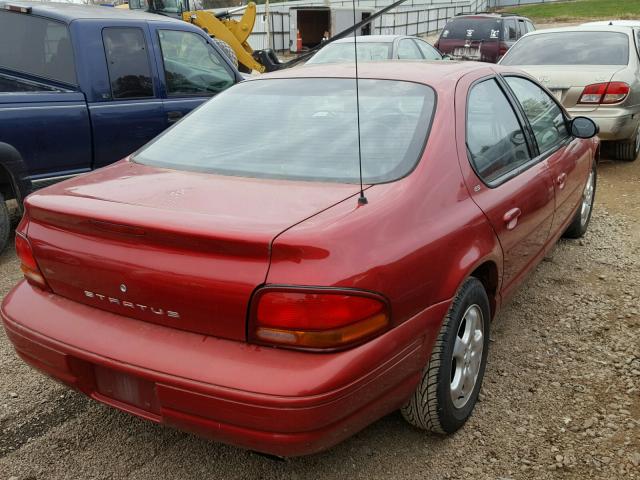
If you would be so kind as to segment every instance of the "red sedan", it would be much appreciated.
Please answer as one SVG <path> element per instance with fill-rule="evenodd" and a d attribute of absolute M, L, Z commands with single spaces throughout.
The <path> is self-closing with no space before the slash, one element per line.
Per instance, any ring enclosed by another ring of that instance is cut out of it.
<path fill-rule="evenodd" d="M 34 367 L 104 403 L 139 416 L 253 450 L 284 456 L 309 454 L 329 448 L 379 418 L 399 408 L 411 425 L 445 434 L 459 429 L 471 414 L 480 389 L 487 357 L 490 322 L 505 300 L 561 236 L 580 237 L 587 229 L 593 204 L 599 146 L 593 121 L 579 117 L 571 120 L 553 96 L 522 72 L 484 64 L 386 62 L 362 64 L 359 83 L 362 167 L 365 203 L 360 198 L 354 69 L 351 65 L 313 66 L 279 72 L 242 83 L 217 96 L 129 158 L 111 166 L 34 193 L 25 201 L 25 215 L 17 230 L 16 245 L 25 278 L 5 299 L 0 313 L 7 333 L 19 355 Z"/>

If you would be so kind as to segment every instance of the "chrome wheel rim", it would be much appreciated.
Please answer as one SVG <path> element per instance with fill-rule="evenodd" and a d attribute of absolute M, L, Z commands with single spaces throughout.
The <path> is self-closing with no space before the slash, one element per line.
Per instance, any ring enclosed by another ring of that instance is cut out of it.
<path fill-rule="evenodd" d="M 584 188 L 581 207 L 581 225 L 585 225 L 589 217 L 591 210 L 593 201 L 594 191 L 594 173 L 592 169 L 589 176 L 587 183 Z"/>
<path fill-rule="evenodd" d="M 475 388 L 481 365 L 484 343 L 484 324 L 482 310 L 476 303 L 467 308 L 460 323 L 455 340 L 452 359 L 450 392 L 453 405 L 457 408 L 462 408 L 467 404 Z"/>

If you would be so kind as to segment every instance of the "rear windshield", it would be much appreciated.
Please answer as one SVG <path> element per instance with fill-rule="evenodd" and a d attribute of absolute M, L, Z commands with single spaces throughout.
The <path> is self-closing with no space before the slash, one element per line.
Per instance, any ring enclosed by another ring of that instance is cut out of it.
<path fill-rule="evenodd" d="M 353 43 L 333 43 L 324 47 L 310 59 L 307 63 L 312 64 L 337 63 L 354 61 L 354 47 Z M 386 60 L 391 57 L 392 43 L 372 42 L 357 43 L 358 60 L 365 61 Z"/>
<path fill-rule="evenodd" d="M 27 14 L 8 12 L 0 12 L 0 66 L 15 71 L 70 84 L 76 84 L 76 79 L 72 48 L 67 27 L 64 23 Z"/>
<path fill-rule="evenodd" d="M 460 18 L 449 21 L 443 30 L 441 37 L 443 39 L 465 39 L 476 40 L 499 39 L 501 27 L 500 19 L 488 18 Z"/>
<path fill-rule="evenodd" d="M 359 178 L 355 83 L 353 79 L 273 79 L 249 81 L 230 88 L 203 105 L 175 126 L 144 147 L 132 157 L 135 162 L 154 166 L 238 176 L 358 183 Z M 365 183 L 383 183 L 401 178 L 413 169 L 423 150 L 435 104 L 435 92 L 425 85 L 399 81 L 361 79 L 359 83 L 363 179 Z"/>
<path fill-rule="evenodd" d="M 500 63 L 504 65 L 627 65 L 629 60 L 629 42 L 627 34 L 615 32 L 578 31 L 558 32 L 532 35 L 523 38 L 510 49 Z"/>

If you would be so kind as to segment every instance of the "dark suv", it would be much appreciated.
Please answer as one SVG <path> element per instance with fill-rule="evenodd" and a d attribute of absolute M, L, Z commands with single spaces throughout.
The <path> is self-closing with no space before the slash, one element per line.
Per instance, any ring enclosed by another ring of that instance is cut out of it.
<path fill-rule="evenodd" d="M 457 60 L 472 60 L 496 63 L 519 38 L 529 32 L 535 30 L 534 25 L 530 19 L 513 14 L 496 14 L 459 15 L 453 18 L 446 24 L 434 46 L 443 53 Z"/>

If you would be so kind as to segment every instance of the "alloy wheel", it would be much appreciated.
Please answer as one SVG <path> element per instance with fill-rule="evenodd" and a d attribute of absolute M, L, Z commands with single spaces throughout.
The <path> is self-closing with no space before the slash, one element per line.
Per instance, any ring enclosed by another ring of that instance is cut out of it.
<path fill-rule="evenodd" d="M 476 303 L 467 308 L 458 329 L 453 350 L 450 391 L 453 404 L 457 408 L 463 408 L 469 400 L 475 387 L 480 369 L 484 344 L 484 322 L 482 310 Z"/>
<path fill-rule="evenodd" d="M 585 225 L 588 220 L 592 207 L 593 202 L 594 190 L 594 181 L 595 175 L 592 169 L 589 175 L 588 180 L 586 184 L 583 192 L 581 208 L 581 225 Z"/>

